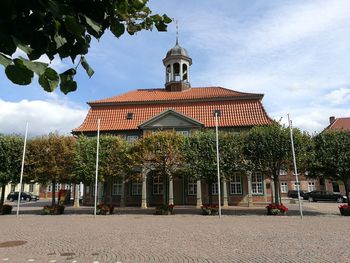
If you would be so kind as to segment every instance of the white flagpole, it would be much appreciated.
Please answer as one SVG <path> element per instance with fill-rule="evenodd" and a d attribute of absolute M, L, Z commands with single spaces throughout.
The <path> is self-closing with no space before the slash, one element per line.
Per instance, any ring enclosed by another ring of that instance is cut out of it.
<path fill-rule="evenodd" d="M 293 137 L 292 124 L 292 119 L 291 121 L 288 113 L 288 120 L 290 132 L 291 142 L 292 151 L 293 159 L 294 171 L 296 179 L 297 187 L 298 198 L 299 204 L 300 216 L 302 220 L 303 217 L 303 213 L 301 201 L 300 196 L 300 183 L 298 177 L 296 162 L 295 152 L 294 145 Z"/>
<path fill-rule="evenodd" d="M 218 113 L 219 112 L 215 111 L 215 118 L 216 136 L 216 151 L 217 159 L 216 157 L 217 165 L 217 172 L 218 190 L 218 200 L 219 214 L 219 218 L 221 218 L 221 193 L 220 176 L 220 172 L 219 155 L 219 149 L 218 132 Z"/>
<path fill-rule="evenodd" d="M 17 208 L 16 216 L 18 217 L 19 215 L 19 209 L 21 197 L 22 187 L 23 176 L 24 168 L 25 155 L 26 147 L 27 136 L 28 128 L 28 121 L 26 124 L 25 135 L 23 151 L 22 161 L 20 177 L 20 181 L 18 197 Z"/>
<path fill-rule="evenodd" d="M 99 117 L 97 124 L 97 143 L 96 160 L 96 168 L 95 185 L 95 193 L 94 206 L 94 217 L 96 216 L 97 204 L 97 196 L 98 190 L 97 192 L 98 182 L 98 171 L 99 153 L 99 144 L 100 126 L 100 119 Z"/>

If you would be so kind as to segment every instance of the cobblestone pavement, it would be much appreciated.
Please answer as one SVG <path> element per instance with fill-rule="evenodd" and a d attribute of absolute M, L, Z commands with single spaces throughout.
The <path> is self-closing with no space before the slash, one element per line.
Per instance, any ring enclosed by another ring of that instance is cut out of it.
<path fill-rule="evenodd" d="M 189 214 L 180 214 L 168 216 L 155 216 L 147 214 L 121 214 L 107 216 L 77 215 L 72 214 L 57 216 L 21 215 L 18 219 L 14 215 L 0 216 L 0 263 L 5 262 L 116 262 L 234 262 L 299 262 L 350 262 L 350 252 L 348 248 L 350 243 L 350 218 L 339 216 L 337 212 L 337 204 L 306 203 L 304 207 L 307 215 L 301 220 L 299 216 L 294 216 L 296 204 L 287 205 L 292 209 L 290 216 L 266 216 L 262 213 L 246 215 L 223 215 L 222 218 Z M 7 247 L 1 246 L 6 241 L 28 241 L 20 246 Z M 246 211 L 265 211 L 264 207 L 259 209 Z"/>

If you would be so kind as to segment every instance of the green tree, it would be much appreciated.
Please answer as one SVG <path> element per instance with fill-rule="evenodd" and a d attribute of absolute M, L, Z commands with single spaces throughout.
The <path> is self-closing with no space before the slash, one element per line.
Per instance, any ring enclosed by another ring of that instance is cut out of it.
<path fill-rule="evenodd" d="M 270 174 L 272 179 L 273 179 L 275 192 L 274 195 L 274 202 L 279 205 L 280 201 L 280 196 L 279 177 L 281 169 L 287 169 L 292 161 L 291 156 L 291 146 L 289 129 L 278 124 L 272 124 L 274 125 L 256 127 L 252 128 L 245 136 L 244 151 L 247 159 L 251 161 L 253 170 L 257 170 L 266 171 Z"/>
<path fill-rule="evenodd" d="M 51 0 L 45 1 L 29 0 L 2 0 L 0 14 L 0 62 L 5 68 L 6 77 L 14 83 L 21 85 L 31 84 L 34 74 L 38 75 L 38 81 L 45 91 L 51 92 L 59 85 L 62 92 L 66 94 L 77 89 L 77 84 L 74 80 L 77 68 L 80 64 L 91 78 L 94 72 L 86 60 L 84 55 L 88 54 L 92 37 L 100 39 L 106 30 L 110 30 L 118 39 L 126 31 L 131 35 L 142 30 L 151 30 L 154 26 L 160 31 L 166 31 L 167 25 L 172 20 L 165 15 L 151 15 L 151 11 L 147 6 L 148 0 Z M 69 57 L 75 65 L 71 68 L 59 74 L 46 63 L 35 61 L 45 54 L 52 62 L 57 54 L 62 59 Z M 18 48 L 25 52 L 27 57 L 13 57 Z"/>
<path fill-rule="evenodd" d="M 26 169 L 28 177 L 44 185 L 48 183 L 52 183 L 52 205 L 55 205 L 55 189 L 56 183 L 68 183 L 72 182 L 73 172 L 73 162 L 75 143 L 74 137 L 62 136 L 55 134 L 51 134 L 48 136 L 44 136 L 32 139 L 28 144 L 27 165 Z"/>
<path fill-rule="evenodd" d="M 134 152 L 134 164 L 147 170 L 152 171 L 151 175 L 156 176 L 161 176 L 164 180 L 164 204 L 168 204 L 168 186 L 169 180 L 173 179 L 176 175 L 184 167 L 184 153 L 183 149 L 184 145 L 184 136 L 173 132 L 162 131 L 148 135 L 136 141 L 133 148 Z"/>
<path fill-rule="evenodd" d="M 0 206 L 3 205 L 5 198 L 5 188 L 8 183 L 15 183 L 19 182 L 20 177 L 21 163 L 23 151 L 23 140 L 21 137 L 12 135 L 0 135 L 0 185 L 2 190 L 1 193 Z"/>
<path fill-rule="evenodd" d="M 315 145 L 315 153 L 314 170 L 318 176 L 336 181 L 341 181 L 344 185 L 348 203 L 350 206 L 349 193 L 350 167 L 350 131 L 341 130 L 339 131 L 329 131 L 323 132 L 314 137 Z"/>

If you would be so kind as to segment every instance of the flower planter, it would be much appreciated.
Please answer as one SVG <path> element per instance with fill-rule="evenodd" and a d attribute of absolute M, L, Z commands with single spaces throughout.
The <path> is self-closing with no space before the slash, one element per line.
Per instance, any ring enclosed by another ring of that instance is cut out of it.
<path fill-rule="evenodd" d="M 105 215 L 114 214 L 114 206 L 110 205 L 103 204 L 99 204 L 97 207 L 96 212 L 97 215 Z"/>
<path fill-rule="evenodd" d="M 345 204 L 340 206 L 339 205 L 339 210 L 341 215 L 344 216 L 350 216 L 350 206 L 349 206 Z"/>
<path fill-rule="evenodd" d="M 42 214 L 45 215 L 59 215 L 64 213 L 65 206 L 61 205 L 55 205 L 51 206 L 44 206 L 44 208 L 42 210 Z"/>
<path fill-rule="evenodd" d="M 159 205 L 161 206 L 157 206 L 156 209 L 155 214 L 158 215 L 170 215 L 175 213 L 173 211 L 174 205 Z"/>
<path fill-rule="evenodd" d="M 202 215 L 217 215 L 219 214 L 219 210 L 217 205 L 212 205 L 206 204 L 201 207 L 202 211 Z"/>
<path fill-rule="evenodd" d="M 11 214 L 12 212 L 12 206 L 10 205 L 3 204 L 5 205 L 0 206 L 0 214 L 2 215 Z"/>
<path fill-rule="evenodd" d="M 285 215 L 288 210 L 288 208 L 282 204 L 268 204 L 270 205 L 266 206 L 267 210 L 267 215 Z"/>

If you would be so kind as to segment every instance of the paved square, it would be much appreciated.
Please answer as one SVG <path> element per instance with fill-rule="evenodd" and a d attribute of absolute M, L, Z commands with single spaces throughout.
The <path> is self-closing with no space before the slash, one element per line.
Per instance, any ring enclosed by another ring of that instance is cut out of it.
<path fill-rule="evenodd" d="M 7 241 L 28 241 L 23 245 L 9 247 L 0 247 L 0 262 L 123 262 L 279 262 L 350 262 L 350 252 L 349 248 L 350 240 L 350 218 L 337 215 L 337 204 L 307 204 L 304 205 L 306 212 L 315 210 L 319 206 L 323 206 L 323 215 L 309 213 L 302 221 L 292 210 L 290 216 L 240 215 L 224 215 L 222 218 L 189 214 L 179 214 L 171 216 L 161 216 L 130 214 L 99 216 L 95 218 L 91 215 L 74 215 L 70 214 L 58 216 L 23 215 L 18 218 L 14 215 L 0 216 L 0 243 Z M 287 205 L 295 208 L 297 205 Z"/>

